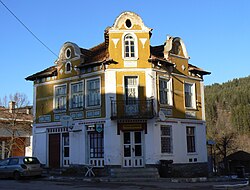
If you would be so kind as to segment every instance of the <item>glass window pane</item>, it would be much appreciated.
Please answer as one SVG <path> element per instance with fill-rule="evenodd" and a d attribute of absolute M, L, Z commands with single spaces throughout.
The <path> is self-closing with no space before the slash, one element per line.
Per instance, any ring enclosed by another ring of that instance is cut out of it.
<path fill-rule="evenodd" d="M 134 135 L 135 143 L 141 143 L 141 132 L 134 132 Z"/>
<path fill-rule="evenodd" d="M 140 145 L 135 145 L 135 156 L 142 156 L 142 146 Z"/>

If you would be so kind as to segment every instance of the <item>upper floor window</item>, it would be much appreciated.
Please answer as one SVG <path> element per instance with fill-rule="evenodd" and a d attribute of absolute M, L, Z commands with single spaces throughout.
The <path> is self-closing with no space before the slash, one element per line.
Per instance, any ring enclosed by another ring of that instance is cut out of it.
<path fill-rule="evenodd" d="M 71 71 L 71 67 L 72 67 L 70 62 L 67 62 L 65 66 L 65 73 L 70 73 Z"/>
<path fill-rule="evenodd" d="M 192 153 L 196 151 L 195 142 L 195 127 L 186 127 L 186 131 L 187 147 L 187 151 L 188 153 Z"/>
<path fill-rule="evenodd" d="M 184 83 L 185 87 L 184 85 L 185 93 L 185 107 L 188 108 L 196 108 L 196 106 L 195 101 L 196 103 L 195 96 L 195 84 L 193 83 L 194 84 L 190 83 Z"/>
<path fill-rule="evenodd" d="M 161 153 L 171 153 L 173 152 L 172 139 L 172 126 L 166 125 L 162 125 L 161 128 Z"/>
<path fill-rule="evenodd" d="M 159 94 L 160 104 L 168 105 L 172 105 L 172 101 L 171 88 L 171 80 L 169 79 L 159 78 Z"/>
<path fill-rule="evenodd" d="M 81 82 L 77 83 L 71 84 L 71 108 L 79 108 L 83 107 L 83 82 Z"/>
<path fill-rule="evenodd" d="M 68 60 L 71 56 L 71 49 L 69 48 L 67 48 L 65 52 L 65 56 Z"/>
<path fill-rule="evenodd" d="M 91 79 L 87 80 L 86 85 L 87 83 L 86 88 L 87 88 L 86 90 L 87 98 L 86 103 L 87 107 L 94 106 L 100 106 L 101 104 L 100 83 L 100 78 L 94 78 L 96 79 Z"/>
<path fill-rule="evenodd" d="M 136 104 L 136 101 L 138 97 L 138 77 L 136 76 L 126 76 L 125 79 L 125 98 L 127 106 L 129 104 Z"/>
<path fill-rule="evenodd" d="M 126 34 L 128 35 L 125 35 L 124 40 L 124 58 L 134 58 L 135 56 L 135 41 L 134 37 L 130 34 Z"/>
<path fill-rule="evenodd" d="M 67 87 L 66 85 L 62 85 L 60 86 L 56 86 L 55 89 L 55 109 L 58 110 L 66 110 L 66 99 L 67 91 Z"/>

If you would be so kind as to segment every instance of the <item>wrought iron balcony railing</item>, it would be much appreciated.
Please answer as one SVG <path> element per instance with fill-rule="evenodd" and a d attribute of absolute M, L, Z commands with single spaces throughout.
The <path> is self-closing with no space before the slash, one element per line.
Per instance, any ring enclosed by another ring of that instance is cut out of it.
<path fill-rule="evenodd" d="M 119 101 L 113 100 L 111 102 L 111 118 L 112 120 L 119 119 L 126 119 L 130 118 L 137 119 L 150 119 L 154 117 L 153 100 L 135 100 L 129 101 L 123 100 Z"/>

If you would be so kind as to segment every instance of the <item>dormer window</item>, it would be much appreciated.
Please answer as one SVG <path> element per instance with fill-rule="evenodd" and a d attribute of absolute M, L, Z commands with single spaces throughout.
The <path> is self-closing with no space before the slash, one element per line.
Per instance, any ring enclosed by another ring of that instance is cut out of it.
<path fill-rule="evenodd" d="M 65 54 L 65 56 L 67 59 L 71 58 L 71 49 L 69 48 L 67 48 Z"/>
<path fill-rule="evenodd" d="M 71 71 L 71 62 L 67 62 L 65 66 L 65 73 L 70 73 Z"/>
<path fill-rule="evenodd" d="M 135 41 L 132 35 L 131 34 L 127 34 L 124 38 L 124 58 L 134 58 L 135 56 Z"/>

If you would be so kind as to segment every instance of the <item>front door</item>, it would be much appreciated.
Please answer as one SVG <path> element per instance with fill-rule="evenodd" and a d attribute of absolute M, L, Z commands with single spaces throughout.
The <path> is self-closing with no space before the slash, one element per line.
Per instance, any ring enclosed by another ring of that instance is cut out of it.
<path fill-rule="evenodd" d="M 60 135 L 59 133 L 57 134 L 49 134 L 49 167 L 52 168 L 59 168 L 60 166 Z"/>
<path fill-rule="evenodd" d="M 143 140 L 142 131 L 129 131 L 123 133 L 123 167 L 142 167 L 144 166 L 143 155 Z"/>

